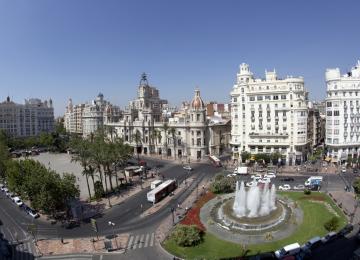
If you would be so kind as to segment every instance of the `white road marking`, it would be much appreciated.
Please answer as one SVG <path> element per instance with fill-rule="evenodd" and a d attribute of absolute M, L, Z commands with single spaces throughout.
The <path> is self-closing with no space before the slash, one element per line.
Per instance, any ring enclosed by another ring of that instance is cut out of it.
<path fill-rule="evenodd" d="M 149 240 L 150 236 L 151 235 L 147 234 L 146 235 L 144 247 L 147 247 L 148 245 Z"/>
<path fill-rule="evenodd" d="M 151 234 L 150 246 L 151 248 L 154 244 L 154 233 Z"/>
<path fill-rule="evenodd" d="M 128 243 L 127 249 L 131 249 L 132 243 L 134 239 L 134 236 L 131 236 Z"/>
<path fill-rule="evenodd" d="M 135 238 L 134 243 L 133 249 L 136 249 L 138 245 L 139 241 L 138 242 L 139 236 L 138 234 Z"/>
<path fill-rule="evenodd" d="M 143 244 L 144 240 L 143 242 L 144 238 L 144 234 L 142 234 L 139 242 L 139 248 L 142 248 Z"/>

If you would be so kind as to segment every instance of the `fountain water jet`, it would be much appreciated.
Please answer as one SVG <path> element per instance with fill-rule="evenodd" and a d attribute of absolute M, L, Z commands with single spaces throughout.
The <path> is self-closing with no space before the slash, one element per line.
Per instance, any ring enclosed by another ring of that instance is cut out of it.
<path fill-rule="evenodd" d="M 268 215 L 272 211 L 276 209 L 276 187 L 272 183 L 271 188 L 267 182 L 262 190 L 257 186 L 251 187 L 247 192 L 245 188 L 244 182 L 239 183 L 237 180 L 236 186 L 235 197 L 233 206 L 233 210 L 237 217 L 246 217 L 253 218 Z"/>

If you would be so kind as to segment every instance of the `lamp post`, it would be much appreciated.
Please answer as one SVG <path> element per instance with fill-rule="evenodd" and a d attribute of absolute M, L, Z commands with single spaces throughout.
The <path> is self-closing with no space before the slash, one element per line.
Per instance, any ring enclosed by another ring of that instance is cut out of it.
<path fill-rule="evenodd" d="M 117 239 L 116 238 L 114 229 L 115 223 L 114 223 L 110 221 L 109 220 L 108 225 L 112 227 L 113 235 L 113 236 L 115 240 L 116 245 L 116 249 L 120 248 L 118 246 Z"/>

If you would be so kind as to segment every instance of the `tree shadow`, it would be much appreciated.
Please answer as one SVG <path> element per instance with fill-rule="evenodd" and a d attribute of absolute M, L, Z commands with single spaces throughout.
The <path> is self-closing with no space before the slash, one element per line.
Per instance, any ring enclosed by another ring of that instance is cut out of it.
<path fill-rule="evenodd" d="M 22 259 L 31 260 L 35 259 L 35 257 L 32 253 L 24 251 L 20 251 L 17 247 L 23 243 L 21 242 L 16 242 L 12 243 L 8 241 L 8 240 L 4 238 L 2 233 L 0 233 L 0 259 L 3 260 L 11 260 Z"/>

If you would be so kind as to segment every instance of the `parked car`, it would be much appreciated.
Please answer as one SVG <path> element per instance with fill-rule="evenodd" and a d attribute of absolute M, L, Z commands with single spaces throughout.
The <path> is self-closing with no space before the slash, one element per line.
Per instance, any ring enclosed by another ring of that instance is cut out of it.
<path fill-rule="evenodd" d="M 285 185 L 280 185 L 278 189 L 281 190 L 290 190 L 291 188 L 289 184 L 283 184 Z"/>
<path fill-rule="evenodd" d="M 289 181 L 294 181 L 294 178 L 290 177 L 287 177 L 279 179 L 282 181 L 291 182 Z"/>
<path fill-rule="evenodd" d="M 238 175 L 235 173 L 230 173 L 232 174 L 227 174 L 227 177 L 236 177 Z"/>
<path fill-rule="evenodd" d="M 276 178 L 276 175 L 273 173 L 268 173 L 263 176 L 266 178 Z"/>
<path fill-rule="evenodd" d="M 346 167 L 342 167 L 341 170 L 342 173 L 346 173 Z"/>
<path fill-rule="evenodd" d="M 305 186 L 301 184 L 297 185 L 296 185 L 292 188 L 295 190 L 304 190 L 305 188 Z"/>
<path fill-rule="evenodd" d="M 328 243 L 336 239 L 338 235 L 336 232 L 330 232 L 321 239 L 322 243 Z"/>
<path fill-rule="evenodd" d="M 311 250 L 321 245 L 322 243 L 322 239 L 318 236 L 312 238 L 303 245 L 302 244 L 301 249 L 305 251 L 307 250 Z"/>
<path fill-rule="evenodd" d="M 8 192 L 8 188 L 5 186 L 1 188 L 1 191 L 5 192 L 4 193 Z"/>
<path fill-rule="evenodd" d="M 63 227 L 67 229 L 71 229 L 77 227 L 81 226 L 80 225 L 80 223 L 79 222 L 74 220 L 69 220 L 71 221 L 68 221 L 62 224 L 62 228 Z"/>
<path fill-rule="evenodd" d="M 35 218 L 37 218 L 41 216 L 34 210 L 27 206 L 23 209 L 32 217 Z"/>
<path fill-rule="evenodd" d="M 276 251 L 275 250 L 275 255 L 278 259 L 282 259 L 288 256 L 291 256 L 296 254 L 300 252 L 301 248 L 299 244 L 298 243 L 295 243 L 288 245 Z"/>
<path fill-rule="evenodd" d="M 251 260 L 267 260 L 276 259 L 276 257 L 274 253 L 275 252 L 266 252 L 262 253 L 252 256 L 247 259 Z"/>
<path fill-rule="evenodd" d="M 188 165 L 186 166 L 185 166 L 182 168 L 188 171 L 192 171 L 193 169 Z"/>
<path fill-rule="evenodd" d="M 20 207 L 24 204 L 23 203 L 22 200 L 18 197 L 17 196 L 13 198 L 14 203 Z"/>
<path fill-rule="evenodd" d="M 353 173 L 356 174 L 358 173 L 358 170 L 357 169 L 353 169 Z"/>
<path fill-rule="evenodd" d="M 344 228 L 339 231 L 339 235 L 341 236 L 345 236 L 345 235 L 350 233 L 353 229 L 353 225 L 351 224 L 347 224 Z"/>

